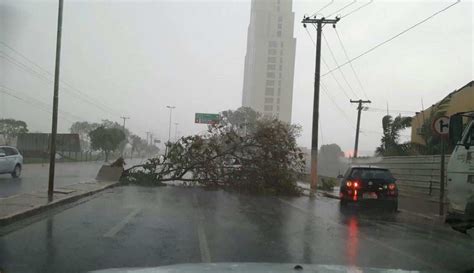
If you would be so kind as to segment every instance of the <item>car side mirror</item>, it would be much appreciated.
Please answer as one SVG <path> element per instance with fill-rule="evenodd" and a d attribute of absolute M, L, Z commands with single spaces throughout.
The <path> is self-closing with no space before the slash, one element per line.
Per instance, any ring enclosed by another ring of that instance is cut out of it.
<path fill-rule="evenodd" d="M 337 177 L 339 179 L 343 178 L 343 176 L 339 174 Z"/>
<path fill-rule="evenodd" d="M 7 155 L 4 153 L 0 153 L 0 157 L 5 157 Z"/>

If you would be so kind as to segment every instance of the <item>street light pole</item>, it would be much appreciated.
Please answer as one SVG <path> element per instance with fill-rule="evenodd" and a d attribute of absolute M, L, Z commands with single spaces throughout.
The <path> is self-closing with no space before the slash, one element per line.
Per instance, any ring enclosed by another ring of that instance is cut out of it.
<path fill-rule="evenodd" d="M 54 185 L 55 166 L 56 144 L 57 129 L 58 111 L 59 86 L 61 45 L 62 27 L 63 4 L 63 0 L 59 0 L 58 11 L 57 35 L 56 46 L 55 68 L 54 85 L 53 104 L 52 123 L 52 127 L 50 141 L 50 160 L 49 169 L 48 192 L 48 202 L 51 202 L 53 199 Z"/>
<path fill-rule="evenodd" d="M 175 141 L 177 141 L 178 129 L 178 127 L 179 123 L 174 123 L 175 125 Z"/>
<path fill-rule="evenodd" d="M 172 110 L 176 108 L 175 106 L 165 106 L 170 110 L 169 121 L 169 125 L 168 140 L 168 144 L 170 141 L 171 130 L 172 116 Z M 168 147 L 166 144 L 165 146 L 165 154 L 166 156 L 168 151 Z"/>

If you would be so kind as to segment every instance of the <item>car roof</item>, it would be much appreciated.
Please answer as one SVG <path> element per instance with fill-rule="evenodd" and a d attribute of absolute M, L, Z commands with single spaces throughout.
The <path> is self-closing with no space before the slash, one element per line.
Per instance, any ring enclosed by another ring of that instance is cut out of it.
<path fill-rule="evenodd" d="M 350 167 L 352 169 L 372 169 L 383 170 L 388 170 L 386 171 L 390 170 L 387 168 L 371 165 L 355 165 Z"/>

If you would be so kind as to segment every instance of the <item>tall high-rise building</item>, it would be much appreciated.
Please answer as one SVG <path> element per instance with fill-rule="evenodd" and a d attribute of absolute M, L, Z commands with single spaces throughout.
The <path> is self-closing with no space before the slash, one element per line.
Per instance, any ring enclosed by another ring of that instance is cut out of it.
<path fill-rule="evenodd" d="M 245 63 L 243 93 L 242 104 L 252 108 L 258 112 L 268 116 L 274 116 L 285 122 L 291 122 L 293 85 L 296 40 L 293 36 L 294 20 L 294 13 L 292 10 L 292 0 L 252 0 L 250 22 L 248 30 L 247 49 Z"/>

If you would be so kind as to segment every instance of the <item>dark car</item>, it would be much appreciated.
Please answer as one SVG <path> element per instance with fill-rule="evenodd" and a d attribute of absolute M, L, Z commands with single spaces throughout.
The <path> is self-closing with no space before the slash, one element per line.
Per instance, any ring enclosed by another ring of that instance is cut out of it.
<path fill-rule="evenodd" d="M 341 206 L 345 206 L 349 203 L 358 203 L 362 202 L 367 203 L 374 203 L 387 206 L 392 210 L 396 211 L 398 208 L 398 188 L 396 182 L 396 180 L 388 169 L 369 166 L 353 166 L 348 169 L 345 175 L 341 177 L 340 192 L 340 202 Z"/>

